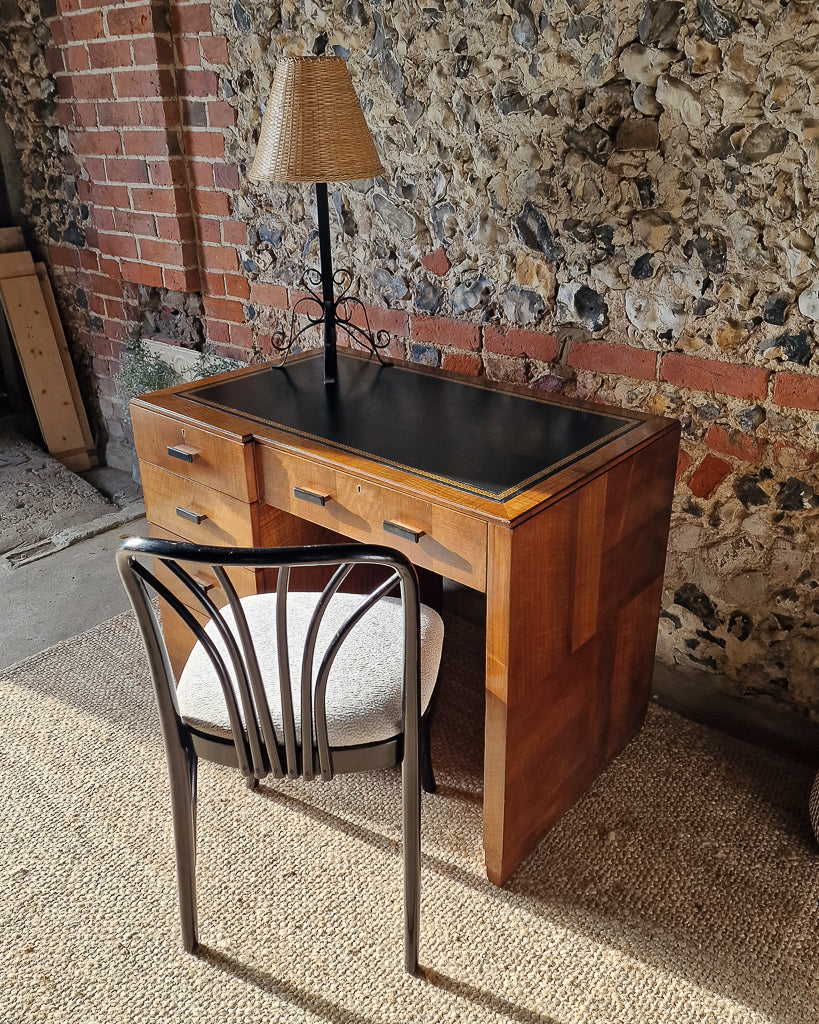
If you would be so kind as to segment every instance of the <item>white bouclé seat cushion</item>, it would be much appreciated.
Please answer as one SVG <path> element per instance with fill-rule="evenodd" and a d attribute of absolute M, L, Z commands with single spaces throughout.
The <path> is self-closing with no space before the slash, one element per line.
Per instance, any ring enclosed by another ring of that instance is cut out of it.
<path fill-rule="evenodd" d="M 326 696 L 328 734 L 331 747 L 352 746 L 386 740 L 401 733 L 403 617 L 400 599 L 384 597 L 358 622 L 342 644 L 331 669 Z M 196 644 L 179 679 L 177 698 L 181 717 L 192 728 L 229 739 L 232 735 L 222 689 L 210 659 L 200 642 Z M 276 594 L 262 594 L 243 598 L 241 602 L 254 642 L 277 739 L 283 742 L 276 636 Z M 300 706 L 301 662 L 306 634 L 318 595 L 294 592 L 288 595 L 288 645 L 297 742 L 301 743 Z M 435 610 L 421 605 L 421 709 L 424 713 L 432 696 L 439 667 L 443 637 L 443 623 Z M 313 664 L 314 685 L 324 651 L 341 624 L 363 599 L 359 595 L 338 593 L 331 600 L 321 626 Z M 218 630 L 212 622 L 205 628 L 219 649 L 232 676 L 232 668 Z M 222 613 L 232 630 L 235 619 L 228 608 Z"/>

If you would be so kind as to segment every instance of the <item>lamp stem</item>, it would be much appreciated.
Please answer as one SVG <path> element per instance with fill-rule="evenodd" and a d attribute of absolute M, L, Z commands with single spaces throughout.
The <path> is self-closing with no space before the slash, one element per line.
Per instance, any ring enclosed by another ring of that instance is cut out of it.
<path fill-rule="evenodd" d="M 337 369 L 336 338 L 336 319 L 329 219 L 328 192 L 327 183 L 317 182 L 315 186 L 316 194 L 322 288 L 322 297 L 324 316 L 324 385 L 336 383 L 338 374 Z"/>

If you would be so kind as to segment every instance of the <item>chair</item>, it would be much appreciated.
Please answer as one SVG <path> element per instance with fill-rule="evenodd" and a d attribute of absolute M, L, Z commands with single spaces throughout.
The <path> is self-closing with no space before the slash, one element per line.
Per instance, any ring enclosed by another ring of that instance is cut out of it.
<path fill-rule="evenodd" d="M 423 759 L 425 788 L 433 788 L 428 739 L 429 711 L 441 655 L 444 628 L 438 613 L 420 603 L 415 569 L 400 552 L 382 547 L 348 544 L 299 548 L 253 549 L 206 547 L 174 541 L 129 538 L 117 550 L 117 566 L 132 605 L 146 649 L 159 710 L 170 782 L 183 948 L 194 952 L 198 942 L 195 866 L 196 840 L 197 758 L 238 768 L 253 789 L 263 777 L 331 780 L 335 774 L 402 765 L 404 877 L 404 967 L 410 973 L 417 972 L 420 899 L 420 791 Z M 161 598 L 165 628 L 174 615 L 191 631 L 195 644 L 177 681 L 174 676 L 153 596 Z M 247 568 L 276 570 L 276 591 L 239 599 L 230 575 Z M 388 577 L 363 596 L 340 589 L 354 566 L 378 567 Z M 331 578 L 320 593 L 294 590 L 294 570 L 322 566 Z M 218 590 L 200 582 L 209 567 Z"/>

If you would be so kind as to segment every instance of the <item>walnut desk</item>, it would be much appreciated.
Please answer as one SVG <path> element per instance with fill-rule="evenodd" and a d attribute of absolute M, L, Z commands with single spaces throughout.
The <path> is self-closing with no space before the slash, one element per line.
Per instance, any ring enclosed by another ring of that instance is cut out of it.
<path fill-rule="evenodd" d="M 500 885 L 642 725 L 650 689 L 679 435 L 677 422 L 401 364 L 386 366 L 352 353 L 339 354 L 339 384 L 325 388 L 320 353 L 297 357 L 284 368 L 253 367 L 144 396 L 130 407 L 148 517 L 154 535 L 236 546 L 316 543 L 343 537 L 395 546 L 418 566 L 486 593 L 486 702 L 484 792 L 484 845 L 488 878 Z M 236 584 L 241 594 L 266 589 L 264 574 L 243 570 Z M 178 639 L 169 638 L 175 663 L 188 655 Z"/>

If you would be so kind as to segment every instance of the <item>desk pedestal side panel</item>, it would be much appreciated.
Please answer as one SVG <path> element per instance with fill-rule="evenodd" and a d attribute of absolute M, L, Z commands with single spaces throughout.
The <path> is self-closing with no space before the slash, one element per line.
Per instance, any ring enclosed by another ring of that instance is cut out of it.
<path fill-rule="evenodd" d="M 650 693 L 678 445 L 676 432 L 669 432 L 516 528 L 490 527 L 490 575 L 487 598 L 487 690 L 484 801 L 484 841 L 488 878 L 501 885 L 555 822 L 573 805 L 613 757 L 622 750 L 643 724 Z"/>

